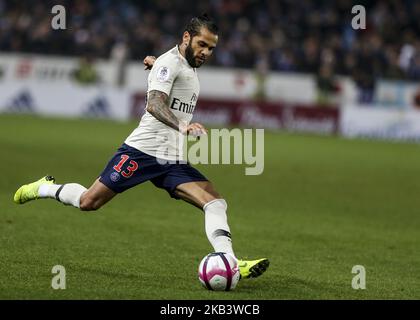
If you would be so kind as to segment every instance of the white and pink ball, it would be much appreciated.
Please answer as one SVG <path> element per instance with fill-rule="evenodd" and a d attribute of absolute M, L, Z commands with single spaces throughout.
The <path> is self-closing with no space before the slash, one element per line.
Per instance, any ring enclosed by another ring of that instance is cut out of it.
<path fill-rule="evenodd" d="M 199 266 L 199 280 L 206 289 L 217 291 L 227 291 L 235 289 L 240 279 L 240 274 L 237 261 L 231 254 L 220 252 L 215 252 L 209 254 L 203 258 Z"/>

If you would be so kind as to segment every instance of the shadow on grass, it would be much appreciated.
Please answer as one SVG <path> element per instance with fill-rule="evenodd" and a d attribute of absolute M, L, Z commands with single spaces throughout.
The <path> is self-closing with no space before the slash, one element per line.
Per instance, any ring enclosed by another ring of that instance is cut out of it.
<path fill-rule="evenodd" d="M 131 280 L 136 280 L 141 279 L 145 277 L 145 274 L 139 273 L 130 273 L 122 269 L 121 271 L 115 271 L 109 270 L 112 268 L 107 269 L 103 268 L 104 269 L 90 267 L 82 266 L 74 266 L 73 264 L 72 268 L 73 270 L 85 273 L 96 274 L 94 275 L 109 277 L 113 279 L 119 278 L 123 278 Z"/>
<path fill-rule="evenodd" d="M 244 293 L 252 293 L 255 295 L 257 290 L 264 299 L 283 300 L 308 300 L 331 299 L 349 299 L 351 295 L 344 285 L 342 290 L 338 288 L 336 284 L 324 282 L 320 280 L 308 279 L 304 279 L 293 276 L 279 276 L 273 283 L 272 279 L 263 279 L 263 277 L 256 279 L 248 279 L 243 281 L 237 289 Z"/>

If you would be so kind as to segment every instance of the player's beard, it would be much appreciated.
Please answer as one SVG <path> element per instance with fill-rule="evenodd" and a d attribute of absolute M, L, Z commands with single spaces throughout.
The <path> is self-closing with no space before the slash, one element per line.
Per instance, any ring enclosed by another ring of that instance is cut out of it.
<path fill-rule="evenodd" d="M 185 50 L 185 57 L 190 66 L 194 68 L 199 68 L 202 64 L 202 63 L 200 64 L 196 62 L 196 57 L 194 56 L 194 52 L 191 45 L 192 40 L 191 38 Z"/>

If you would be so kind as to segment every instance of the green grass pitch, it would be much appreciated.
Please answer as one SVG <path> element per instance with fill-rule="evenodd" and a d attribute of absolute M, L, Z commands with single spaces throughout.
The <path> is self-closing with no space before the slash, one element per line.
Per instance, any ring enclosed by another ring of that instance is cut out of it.
<path fill-rule="evenodd" d="M 265 133 L 265 170 L 261 176 L 245 176 L 243 165 L 201 165 L 197 166 L 215 185 L 228 201 L 228 213 L 236 255 L 241 258 L 267 257 L 272 261 L 269 270 L 260 278 L 241 281 L 234 292 L 211 292 L 202 288 L 197 277 L 197 268 L 202 257 L 212 251 L 204 232 L 204 216 L 199 210 L 183 202 L 171 199 L 164 190 L 157 189 L 149 182 L 120 195 L 97 212 L 82 212 L 50 200 L 39 200 L 20 206 L 13 203 L 13 194 L 20 185 L 37 179 L 46 174 L 54 175 L 58 182 L 78 182 L 89 187 L 118 147 L 137 124 L 92 120 L 71 120 L 49 119 L 26 116 L 0 115 L 1 176 L 0 181 L 0 299 L 420 299 L 420 257 L 418 249 L 420 234 L 420 146 L 413 144 L 401 144 L 283 133 Z M 366 290 L 354 290 L 351 285 L 353 265 L 363 265 L 366 270 Z M 51 289 L 53 265 L 63 265 L 66 269 L 66 290 Z"/>

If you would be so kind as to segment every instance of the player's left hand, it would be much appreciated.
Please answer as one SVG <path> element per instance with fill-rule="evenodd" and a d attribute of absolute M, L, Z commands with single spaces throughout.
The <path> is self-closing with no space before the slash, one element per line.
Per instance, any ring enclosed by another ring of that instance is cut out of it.
<path fill-rule="evenodd" d="M 190 135 L 198 137 L 202 135 L 207 135 L 208 131 L 207 130 L 202 124 L 198 123 L 191 123 L 193 124 L 189 124 L 187 128 L 187 134 Z"/>
<path fill-rule="evenodd" d="M 149 70 L 153 67 L 154 61 L 155 63 L 156 57 L 154 56 L 146 56 L 143 61 L 144 66 L 144 70 Z"/>

